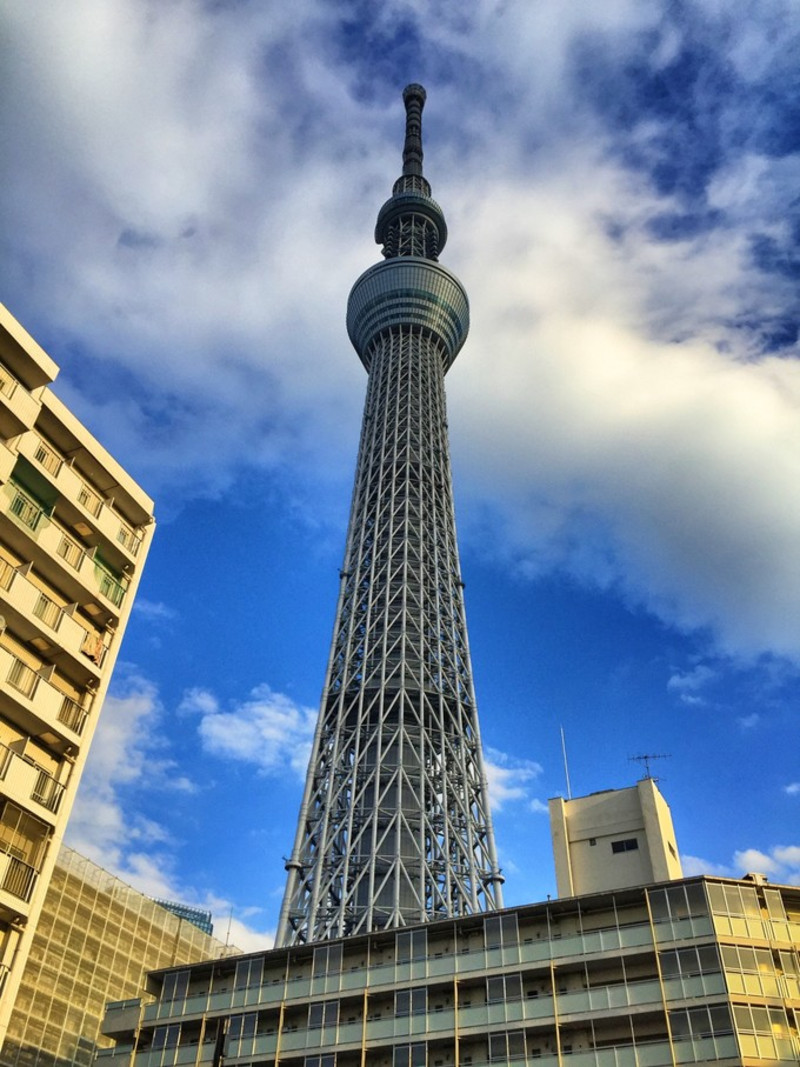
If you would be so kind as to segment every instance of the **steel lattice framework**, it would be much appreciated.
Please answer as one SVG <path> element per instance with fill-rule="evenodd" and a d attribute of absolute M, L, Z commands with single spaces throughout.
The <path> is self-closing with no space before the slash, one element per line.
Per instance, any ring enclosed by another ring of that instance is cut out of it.
<path fill-rule="evenodd" d="M 444 217 L 422 173 L 421 114 L 426 92 L 413 84 L 405 89 L 406 131 L 403 174 L 377 217 L 376 236 L 386 258 L 359 278 L 349 296 L 347 331 L 369 375 L 349 529 L 329 666 L 282 907 L 277 938 L 278 945 L 325 939 L 501 907 L 501 879 L 495 853 L 473 687 L 455 528 L 443 377 L 464 342 L 468 328 L 468 302 L 461 283 L 436 261 L 447 235 Z"/>

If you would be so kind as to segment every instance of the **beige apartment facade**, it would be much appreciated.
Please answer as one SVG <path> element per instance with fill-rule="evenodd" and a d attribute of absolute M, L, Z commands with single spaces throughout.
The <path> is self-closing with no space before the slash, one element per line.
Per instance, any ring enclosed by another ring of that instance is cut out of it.
<path fill-rule="evenodd" d="M 98 1049 L 111 1047 L 112 1041 L 100 1031 L 107 1001 L 139 995 L 146 971 L 228 955 L 240 951 L 223 944 L 192 921 L 144 895 L 73 850 L 62 845 L 33 936 L 26 966 L 20 983 L 0 1059 L 0 1067 L 90 1067 Z"/>
<path fill-rule="evenodd" d="M 59 371 L 55 363 L 0 304 L 0 1048 L 37 923 L 153 533 L 153 502 L 49 388 Z"/>

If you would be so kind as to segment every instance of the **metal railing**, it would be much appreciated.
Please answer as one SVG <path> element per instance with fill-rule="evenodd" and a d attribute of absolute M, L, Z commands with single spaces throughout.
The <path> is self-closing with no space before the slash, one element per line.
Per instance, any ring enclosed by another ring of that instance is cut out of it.
<path fill-rule="evenodd" d="M 52 448 L 40 439 L 34 454 L 36 461 L 49 473 L 56 477 L 63 463 L 63 458 Z"/>
<path fill-rule="evenodd" d="M 57 813 L 64 792 L 65 786 L 51 774 L 42 768 L 38 768 L 37 778 L 31 793 L 31 797 L 52 813 Z"/>
<path fill-rule="evenodd" d="M 0 888 L 25 902 L 29 901 L 38 872 L 35 868 L 17 857 L 7 853 L 9 857 L 8 865 L 0 883 Z M 0 843 L 0 852 L 6 851 Z"/>
<path fill-rule="evenodd" d="M 136 533 L 130 527 L 123 523 L 120 527 L 117 537 L 118 542 L 135 556 L 137 555 L 142 541 L 141 536 Z"/>
<path fill-rule="evenodd" d="M 63 611 L 62 607 L 44 593 L 40 593 L 33 610 L 33 614 L 48 626 L 57 630 Z"/>
<path fill-rule="evenodd" d="M 78 494 L 78 502 L 94 517 L 98 516 L 103 506 L 103 502 L 99 495 L 94 492 L 85 482 L 82 482 Z"/>
<path fill-rule="evenodd" d="M 17 486 L 14 486 L 14 497 L 11 502 L 10 513 L 17 517 L 22 523 L 34 531 L 37 527 L 40 519 L 45 510 L 32 498 Z"/>
<path fill-rule="evenodd" d="M 5 367 L 0 366 L 0 393 L 8 397 L 12 396 L 18 384 L 17 380 L 14 377 Z"/>
<path fill-rule="evenodd" d="M 99 573 L 98 577 L 101 594 L 111 601 L 117 607 L 121 606 L 126 590 L 126 588 L 116 576 L 99 560 L 95 558 L 94 563 Z"/>
<path fill-rule="evenodd" d="M 0 557 L 0 587 L 4 590 L 8 590 L 10 586 L 16 568 L 10 563 Z"/>
<path fill-rule="evenodd" d="M 35 670 L 18 658 L 14 657 L 12 664 L 7 677 L 7 683 L 30 699 L 34 695 L 40 677 L 36 670 Z"/>
<path fill-rule="evenodd" d="M 82 733 L 88 713 L 80 704 L 70 698 L 65 696 L 60 709 L 57 715 L 58 720 L 74 732 L 78 734 Z"/>

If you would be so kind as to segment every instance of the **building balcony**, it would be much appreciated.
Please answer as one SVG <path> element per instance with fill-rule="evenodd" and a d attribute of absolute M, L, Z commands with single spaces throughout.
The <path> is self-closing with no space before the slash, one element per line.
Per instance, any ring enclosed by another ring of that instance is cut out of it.
<path fill-rule="evenodd" d="M 32 644 L 51 661 L 57 662 L 66 676 L 81 687 L 99 679 L 107 650 L 103 635 L 81 623 L 73 614 L 75 605 L 62 606 L 40 589 L 29 577 L 30 567 L 16 568 L 0 558 L 0 601 L 7 624 L 23 640 Z"/>
<path fill-rule="evenodd" d="M 18 753 L 4 744 L 0 744 L 0 790 L 4 796 L 14 801 L 25 808 L 35 810 L 38 816 L 54 823 L 59 809 L 65 788 L 65 784 L 57 780 L 55 776 L 40 766 L 28 756 Z"/>
<path fill-rule="evenodd" d="M 78 742 L 88 716 L 88 709 L 66 695 L 47 679 L 48 668 L 36 670 L 4 648 L 0 647 L 0 694 L 12 700 L 20 713 L 16 717 L 23 728 L 33 736 L 41 736 L 54 745 L 61 739 L 63 747 L 72 747 Z"/>
<path fill-rule="evenodd" d="M 35 432 L 30 432 L 19 439 L 19 453 L 45 474 L 48 480 L 63 498 L 63 502 L 56 505 L 56 512 L 64 512 L 65 522 L 88 541 L 105 544 L 120 567 L 136 559 L 143 539 L 118 513 L 111 502 L 103 498 L 97 490 L 81 476 L 64 456 Z"/>
<path fill-rule="evenodd" d="M 10 482 L 0 489 L 0 504 L 5 503 L 4 511 L 12 520 L 5 532 L 7 539 L 23 559 L 32 557 L 37 570 L 80 605 L 97 598 L 96 614 L 106 614 L 109 619 L 118 619 L 127 589 L 127 578 L 118 574 L 97 555 L 96 547 L 87 545 L 75 539 L 32 494 L 15 482 Z M 33 545 L 40 547 L 38 553 Z"/>
<path fill-rule="evenodd" d="M 41 405 L 4 365 L 0 365 L 0 435 L 7 439 L 31 429 L 34 425 Z"/>
<path fill-rule="evenodd" d="M 122 1001 L 111 1002 L 106 1005 L 105 1014 L 101 1023 L 100 1032 L 106 1036 L 119 1038 L 125 1035 L 134 1035 L 139 1025 L 142 1003 L 141 998 L 130 998 Z"/>

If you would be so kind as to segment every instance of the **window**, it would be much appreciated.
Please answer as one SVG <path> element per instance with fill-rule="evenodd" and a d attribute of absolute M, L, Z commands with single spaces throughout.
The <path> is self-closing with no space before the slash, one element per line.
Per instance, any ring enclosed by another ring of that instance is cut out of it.
<path fill-rule="evenodd" d="M 726 1004 L 713 1006 L 677 1010 L 669 1013 L 669 1019 L 671 1032 L 674 1039 L 708 1036 L 708 1035 L 730 1033 L 733 1029 L 729 1010 Z"/>
<path fill-rule="evenodd" d="M 425 1067 L 427 1060 L 426 1044 L 421 1042 L 411 1044 L 396 1046 L 394 1050 L 393 1067 Z"/>
<path fill-rule="evenodd" d="M 327 1055 L 306 1056 L 304 1060 L 304 1067 L 335 1067 L 336 1059 L 336 1054 L 325 1054 Z"/>
<path fill-rule="evenodd" d="M 485 940 L 486 948 L 507 947 L 514 946 L 519 943 L 517 920 L 516 914 L 493 916 L 488 917 L 484 920 Z"/>
<path fill-rule="evenodd" d="M 523 1030 L 512 1031 L 489 1034 L 489 1062 L 500 1062 L 515 1059 L 525 1058 L 525 1039 Z"/>
<path fill-rule="evenodd" d="M 314 948 L 313 957 L 313 977 L 319 977 L 340 972 L 342 968 L 342 946 L 342 943 Z"/>
<path fill-rule="evenodd" d="M 427 1010 L 427 988 L 416 988 L 412 989 L 398 990 L 395 995 L 395 1015 L 399 1017 L 414 1014 L 424 1014 Z"/>
<path fill-rule="evenodd" d="M 187 994 L 189 982 L 189 971 L 181 971 L 168 974 L 165 976 L 162 990 L 161 1001 L 172 1001 L 184 998 Z"/>
<path fill-rule="evenodd" d="M 238 1041 L 244 1038 L 252 1037 L 256 1034 L 257 1020 L 257 1013 L 251 1012 L 243 1014 L 232 1016 L 229 1023 L 228 1036 L 231 1041 Z"/>
<path fill-rule="evenodd" d="M 309 1011 L 308 1026 L 310 1030 L 324 1026 L 334 1026 L 338 1024 L 339 1006 L 339 1001 L 329 1001 L 313 1003 L 309 1005 Z"/>
<path fill-rule="evenodd" d="M 162 1026 L 158 1026 L 153 1030 L 152 1050 L 159 1050 L 177 1047 L 180 1034 L 180 1025 L 179 1023 Z"/>
<path fill-rule="evenodd" d="M 234 983 L 234 988 L 237 990 L 261 985 L 263 973 L 263 958 L 259 958 L 250 960 L 239 960 L 236 964 Z"/>
<path fill-rule="evenodd" d="M 664 951 L 659 957 L 662 975 L 665 979 L 680 975 L 685 976 L 710 973 L 716 973 L 720 971 L 720 964 L 716 946 L 712 945 L 705 945 Z"/>
<path fill-rule="evenodd" d="M 648 891 L 648 897 L 654 922 L 673 921 L 693 916 L 706 916 L 708 912 L 703 885 L 699 883 L 680 885 L 668 888 Z"/>
<path fill-rule="evenodd" d="M 639 847 L 637 838 L 631 838 L 611 842 L 612 853 L 620 853 L 638 850 Z"/>
<path fill-rule="evenodd" d="M 488 1003 L 517 1001 L 522 999 L 522 984 L 521 975 L 517 973 L 487 978 L 487 999 Z"/>
<path fill-rule="evenodd" d="M 427 929 L 422 929 L 397 931 L 396 940 L 396 954 L 397 962 L 407 962 L 417 959 L 425 959 L 427 955 Z"/>

